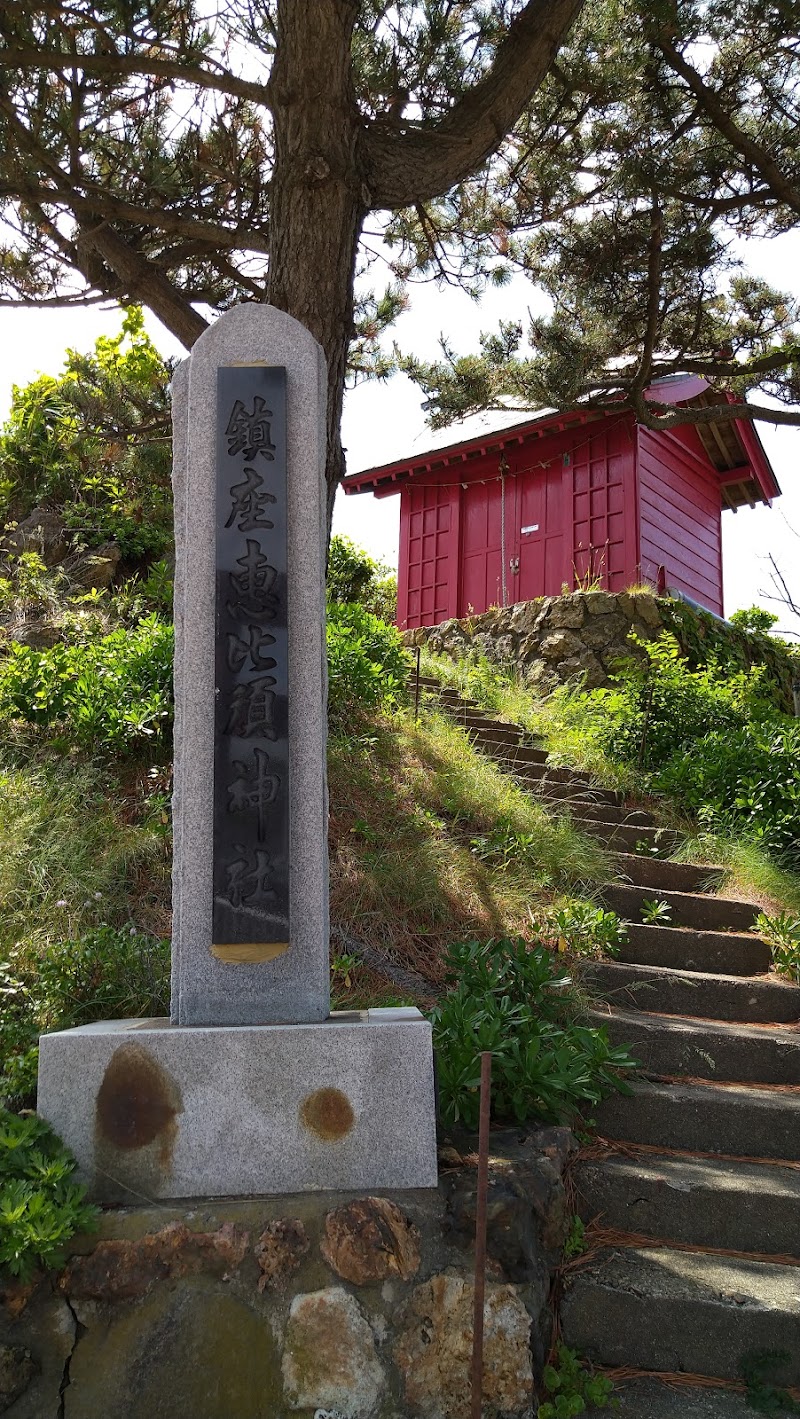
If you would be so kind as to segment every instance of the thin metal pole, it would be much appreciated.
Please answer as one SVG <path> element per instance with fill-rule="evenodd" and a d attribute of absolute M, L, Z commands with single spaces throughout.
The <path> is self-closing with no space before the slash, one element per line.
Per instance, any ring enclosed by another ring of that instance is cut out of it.
<path fill-rule="evenodd" d="M 488 1159 L 492 1056 L 490 1052 L 482 1052 L 481 1058 L 479 1141 L 477 1191 L 474 1298 L 473 1339 L 471 1370 L 471 1419 L 481 1419 L 482 1401 L 484 1310 L 485 1288 L 488 1177 Z"/>
<path fill-rule="evenodd" d="M 420 691 L 421 647 L 416 645 L 415 650 L 416 661 L 415 682 L 414 718 L 415 724 L 418 718 Z"/>

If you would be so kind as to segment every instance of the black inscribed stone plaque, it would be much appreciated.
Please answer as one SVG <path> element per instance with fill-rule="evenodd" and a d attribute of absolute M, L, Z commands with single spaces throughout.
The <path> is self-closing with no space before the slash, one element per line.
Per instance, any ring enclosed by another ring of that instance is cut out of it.
<path fill-rule="evenodd" d="M 289 771 L 288 748 L 286 370 L 282 367 L 234 366 L 218 370 L 217 406 L 215 724 L 213 856 L 213 952 L 221 960 L 254 962 L 271 959 L 286 949 L 289 939 Z"/>

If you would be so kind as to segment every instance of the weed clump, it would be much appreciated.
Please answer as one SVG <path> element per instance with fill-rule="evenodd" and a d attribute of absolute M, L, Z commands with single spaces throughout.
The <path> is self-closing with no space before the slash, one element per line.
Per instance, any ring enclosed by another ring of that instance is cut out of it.
<path fill-rule="evenodd" d="M 574 1122 L 614 1091 L 629 1092 L 623 1075 L 637 1066 L 625 1048 L 612 1046 L 605 1029 L 581 1023 L 571 979 L 541 942 L 530 944 L 520 938 L 467 943 L 453 947 L 447 955 L 449 990 L 430 1014 L 437 1062 L 440 1112 L 444 1125 L 476 1129 L 478 1121 L 481 1052 L 493 1054 L 491 1110 L 496 1121 L 521 1124 L 531 1119 L 552 1123 Z"/>
<path fill-rule="evenodd" d="M 66 1244 L 76 1232 L 92 1230 L 96 1223 L 99 1209 L 85 1202 L 85 1188 L 73 1181 L 75 1161 L 43 1120 L 34 1116 L 19 1117 L 0 1108 L 0 1276 L 5 1273 L 24 1282 L 30 1279 L 36 1267 L 50 1268 L 64 1264 Z"/>

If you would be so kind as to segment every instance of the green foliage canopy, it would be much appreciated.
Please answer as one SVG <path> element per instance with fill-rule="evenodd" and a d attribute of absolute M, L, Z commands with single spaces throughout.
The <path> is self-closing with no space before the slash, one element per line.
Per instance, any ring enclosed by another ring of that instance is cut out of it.
<path fill-rule="evenodd" d="M 796 767 L 800 753 L 800 721 L 779 712 L 766 688 L 763 667 L 734 673 L 711 662 L 705 668 L 690 669 L 673 636 L 663 636 L 659 641 L 642 643 L 647 661 L 622 669 L 612 690 L 595 690 L 581 698 L 587 736 L 596 735 L 610 756 L 639 768 L 656 791 L 665 793 L 712 831 L 733 833 L 758 843 L 792 867 L 800 863 L 800 786 Z"/>
<path fill-rule="evenodd" d="M 113 538 L 128 561 L 151 560 L 172 548 L 171 446 L 168 389 L 169 369 L 144 330 L 142 309 L 133 306 L 126 311 L 119 335 L 99 338 L 91 356 L 69 350 L 63 372 L 57 376 L 44 375 L 13 391 L 10 415 L 0 437 L 0 516 L 4 521 L 23 519 L 36 506 L 57 507 L 77 541 L 90 548 Z"/>
<path fill-rule="evenodd" d="M 474 294 L 521 271 L 547 299 L 525 329 L 512 327 L 487 335 L 479 355 L 405 366 L 429 391 L 436 420 L 513 397 L 536 407 L 587 397 L 602 407 L 630 397 L 642 421 L 727 419 L 726 408 L 669 412 L 646 394 L 654 376 L 689 369 L 738 395 L 764 390 L 784 404 L 777 417 L 797 422 L 799 337 L 796 305 L 740 266 L 730 238 L 787 232 L 800 214 L 800 51 L 793 0 L 428 0 L 264 0 L 210 11 L 197 0 L 97 5 L 92 0 L 8 1 L 0 16 L 0 55 L 7 91 L 0 113 L 0 204 L 8 235 L 0 251 L 0 299 L 64 306 L 107 297 L 146 302 L 188 348 L 208 324 L 200 304 L 219 312 L 239 300 L 267 299 L 301 319 L 321 343 L 330 367 L 328 479 L 332 491 L 344 468 L 338 428 L 345 375 L 386 374 L 391 365 L 382 337 L 406 305 L 409 282 L 458 283 Z"/>

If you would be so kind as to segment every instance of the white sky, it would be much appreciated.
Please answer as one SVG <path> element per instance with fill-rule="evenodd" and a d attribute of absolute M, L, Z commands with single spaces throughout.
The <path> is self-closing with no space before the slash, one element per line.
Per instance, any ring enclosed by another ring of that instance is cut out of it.
<path fill-rule="evenodd" d="M 758 430 L 784 493 L 771 509 L 760 507 L 722 515 L 726 613 L 758 603 L 780 610 L 763 596 L 770 591 L 767 555 L 771 552 L 800 596 L 800 536 L 793 535 L 792 526 L 800 533 L 800 429 L 759 424 Z M 68 346 L 88 352 L 98 335 L 118 329 L 118 315 L 112 310 L 93 307 L 70 311 L 0 310 L 0 420 L 7 414 L 12 384 L 24 384 L 39 372 L 58 373 Z M 499 319 L 524 318 L 534 292 L 521 280 L 489 293 L 478 305 L 461 291 L 425 285 L 412 290 L 411 308 L 399 318 L 393 333 L 401 348 L 423 358 L 436 358 L 441 332 L 461 354 L 476 349 L 479 331 L 495 327 Z M 384 384 L 369 383 L 350 391 L 346 397 L 343 432 L 350 472 L 377 465 L 425 447 L 430 435 L 421 406 L 422 393 L 405 376 L 397 375 Z M 380 500 L 368 495 L 346 498 L 339 493 L 333 529 L 346 534 L 373 555 L 396 567 L 399 529 L 399 496 Z M 748 243 L 748 266 L 777 287 L 800 295 L 800 232 L 768 242 Z M 158 322 L 148 316 L 147 326 L 165 356 L 183 352 Z M 782 619 L 782 629 L 793 630 L 791 618 Z"/>

